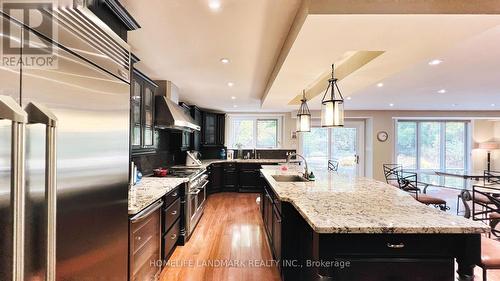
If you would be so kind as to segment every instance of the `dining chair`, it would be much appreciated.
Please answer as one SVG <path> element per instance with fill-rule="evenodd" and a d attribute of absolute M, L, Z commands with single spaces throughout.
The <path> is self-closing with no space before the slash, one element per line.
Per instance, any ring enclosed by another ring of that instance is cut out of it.
<path fill-rule="evenodd" d="M 482 236 L 481 239 L 481 259 L 478 266 L 482 268 L 483 281 L 487 281 L 487 270 L 494 269 L 500 269 L 500 241 L 499 241 Z"/>
<path fill-rule="evenodd" d="M 497 196 L 500 194 L 500 187 L 496 186 L 488 186 L 474 185 L 472 190 L 472 194 L 473 206 L 472 205 L 473 220 L 482 221 L 489 224 L 491 228 L 491 233 L 496 236 L 500 236 L 500 230 L 497 230 L 496 227 L 500 222 L 500 197 Z"/>
<path fill-rule="evenodd" d="M 485 185 L 500 185 L 500 171 L 484 170 L 484 174 L 483 183 Z"/>
<path fill-rule="evenodd" d="M 387 183 L 388 183 L 398 188 L 411 194 L 417 201 L 426 205 L 432 205 L 439 208 L 444 211 L 449 209 L 445 200 L 437 197 L 431 196 L 421 192 L 417 178 L 417 173 L 413 172 L 403 171 L 402 165 L 396 164 L 383 164 L 384 173 Z"/>
<path fill-rule="evenodd" d="M 339 165 L 339 161 L 335 160 L 328 160 L 328 171 L 332 171 L 337 172 L 338 170 Z"/>
<path fill-rule="evenodd" d="M 497 229 L 497 227 L 500 223 L 500 213 L 496 212 L 498 213 L 492 213 L 489 215 L 490 219 L 490 223 L 491 233 L 492 234 L 496 237 L 499 237 L 500 239 L 500 229 Z"/>
<path fill-rule="evenodd" d="M 383 164 L 384 175 L 387 183 L 399 188 L 400 187 L 399 182 L 399 175 L 402 171 L 402 165 L 398 164 Z"/>

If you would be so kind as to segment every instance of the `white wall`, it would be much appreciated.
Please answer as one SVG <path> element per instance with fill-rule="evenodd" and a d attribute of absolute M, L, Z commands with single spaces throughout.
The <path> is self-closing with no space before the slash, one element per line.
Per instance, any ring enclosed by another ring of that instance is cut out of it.
<path fill-rule="evenodd" d="M 472 148 L 473 148 L 471 153 L 472 167 L 473 170 L 483 170 L 487 168 L 487 151 L 483 149 L 478 148 L 480 143 L 492 141 L 500 141 L 500 120 L 474 120 L 472 123 L 473 130 L 472 141 L 473 141 Z M 500 150 L 496 150 L 491 152 L 491 170 L 500 170 Z"/>

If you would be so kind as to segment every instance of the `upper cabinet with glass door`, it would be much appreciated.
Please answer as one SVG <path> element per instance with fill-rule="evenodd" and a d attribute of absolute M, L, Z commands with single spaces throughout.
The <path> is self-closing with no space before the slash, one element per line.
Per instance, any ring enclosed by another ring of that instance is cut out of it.
<path fill-rule="evenodd" d="M 157 85 L 145 75 L 134 68 L 133 72 L 131 86 L 131 138 L 132 152 L 135 153 L 149 152 L 155 150 L 154 131 L 154 98 Z"/>

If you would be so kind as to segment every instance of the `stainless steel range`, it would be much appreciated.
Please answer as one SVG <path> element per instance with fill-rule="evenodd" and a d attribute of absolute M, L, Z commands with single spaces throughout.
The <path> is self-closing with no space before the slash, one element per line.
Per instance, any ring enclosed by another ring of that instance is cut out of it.
<path fill-rule="evenodd" d="M 206 198 L 206 190 L 208 183 L 208 176 L 206 168 L 175 168 L 169 170 L 169 176 L 181 178 L 189 178 L 189 182 L 186 184 L 184 200 L 184 213 L 185 223 L 184 228 L 181 234 L 181 244 L 185 243 L 190 237 L 198 223 L 204 211 Z"/>

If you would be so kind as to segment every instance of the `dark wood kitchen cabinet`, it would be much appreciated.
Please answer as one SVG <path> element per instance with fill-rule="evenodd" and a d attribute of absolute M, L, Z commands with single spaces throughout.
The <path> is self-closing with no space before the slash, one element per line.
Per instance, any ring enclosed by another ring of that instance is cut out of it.
<path fill-rule="evenodd" d="M 169 259 L 178 244 L 179 239 L 181 232 L 181 220 L 183 212 L 181 201 L 181 193 L 184 189 L 179 186 L 174 189 L 164 196 L 164 204 L 162 210 L 162 228 L 161 232 L 162 242 L 161 253 L 162 259 L 165 263 Z"/>
<path fill-rule="evenodd" d="M 264 188 L 261 194 L 262 213 L 262 217 L 267 235 L 272 251 L 273 256 L 275 260 L 280 261 L 282 254 L 282 241 L 282 224 L 281 205 L 279 201 L 274 193 L 268 185 L 264 185 Z"/>
<path fill-rule="evenodd" d="M 202 115 L 202 119 L 201 146 L 223 146 L 225 141 L 225 114 L 221 113 L 218 113 L 203 111 L 201 115 Z"/>
<path fill-rule="evenodd" d="M 239 185 L 239 192 L 262 192 L 262 180 L 260 176 L 260 172 L 261 166 L 260 164 L 252 163 L 242 163 L 238 165 L 239 173 L 238 171 Z"/>
<path fill-rule="evenodd" d="M 154 132 L 155 134 L 154 123 L 154 100 L 155 92 L 158 86 L 150 79 L 146 75 L 135 69 L 132 71 L 131 90 L 131 144 L 133 153 L 138 153 L 151 151 L 155 149 Z"/>
<path fill-rule="evenodd" d="M 219 163 L 214 163 L 207 168 L 209 173 L 209 184 L 208 193 L 210 194 L 214 193 L 222 191 L 221 190 L 223 185 L 224 173 L 223 164 Z"/>
<path fill-rule="evenodd" d="M 228 191 L 230 192 L 239 190 L 238 189 L 238 173 L 236 165 L 236 163 L 226 163 L 224 164 L 223 173 L 224 178 L 223 183 L 223 191 Z"/>

